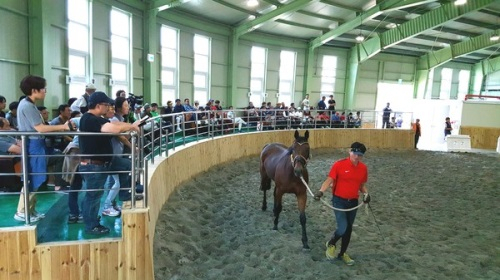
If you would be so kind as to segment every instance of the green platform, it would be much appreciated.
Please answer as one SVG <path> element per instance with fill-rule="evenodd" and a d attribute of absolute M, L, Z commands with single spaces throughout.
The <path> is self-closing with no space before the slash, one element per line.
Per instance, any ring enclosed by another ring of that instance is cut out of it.
<path fill-rule="evenodd" d="M 37 242 L 40 243 L 62 241 L 73 241 L 106 238 L 121 238 L 122 232 L 122 221 L 120 217 L 108 217 L 104 216 L 100 223 L 110 229 L 110 233 L 105 235 L 89 235 L 84 232 L 84 226 L 82 223 L 70 224 L 67 223 L 69 213 L 68 202 L 68 194 L 63 192 L 56 192 L 54 193 L 41 193 L 37 194 L 38 201 L 37 204 L 37 211 L 46 214 L 45 218 L 35 223 L 37 235 Z M 0 209 L 0 230 L 9 227 L 24 226 L 26 223 L 18 221 L 13 218 L 16 211 L 19 199 L 19 194 L 5 193 L 0 193 L 0 202 L 2 206 Z M 85 196 L 82 193 L 80 197 Z M 105 197 L 103 194 L 103 201 Z"/>

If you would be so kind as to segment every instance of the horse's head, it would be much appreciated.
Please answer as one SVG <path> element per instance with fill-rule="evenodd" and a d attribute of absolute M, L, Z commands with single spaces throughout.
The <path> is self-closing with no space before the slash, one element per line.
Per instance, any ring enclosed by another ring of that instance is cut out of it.
<path fill-rule="evenodd" d="M 289 150 L 290 150 L 290 154 L 291 160 L 294 170 L 294 174 L 298 177 L 302 176 L 302 173 L 306 166 L 310 156 L 310 147 L 308 142 L 309 134 L 308 130 L 306 131 L 304 136 L 300 136 L 298 131 L 296 130 L 294 135 L 295 139 L 294 143 L 292 145 Z"/>

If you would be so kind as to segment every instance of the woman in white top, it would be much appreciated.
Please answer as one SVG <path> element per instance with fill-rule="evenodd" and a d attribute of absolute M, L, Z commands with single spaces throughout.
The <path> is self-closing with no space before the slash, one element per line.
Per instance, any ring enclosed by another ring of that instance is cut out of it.
<path fill-rule="evenodd" d="M 228 118 L 234 121 L 234 123 L 237 123 L 238 125 L 238 129 L 240 133 L 243 124 L 246 125 L 247 123 L 240 117 L 235 117 L 235 113 L 231 110 L 233 110 L 233 106 L 229 106 L 227 114 L 227 118 Z"/>

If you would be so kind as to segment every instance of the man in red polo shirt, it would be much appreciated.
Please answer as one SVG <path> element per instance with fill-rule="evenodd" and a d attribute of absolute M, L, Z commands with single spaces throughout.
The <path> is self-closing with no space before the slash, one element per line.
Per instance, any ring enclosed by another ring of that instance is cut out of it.
<path fill-rule="evenodd" d="M 314 198 L 318 200 L 322 197 L 324 192 L 331 186 L 333 195 L 332 200 L 333 207 L 339 209 L 350 209 L 358 206 L 358 198 L 359 192 L 364 193 L 363 201 L 368 204 L 370 200 L 367 189 L 365 185 L 368 176 L 367 167 L 361 160 L 366 150 L 365 144 L 354 142 L 351 146 L 349 157 L 339 160 L 333 164 L 328 176 L 322 185 L 320 190 L 315 194 Z M 338 258 L 343 260 L 347 265 L 353 265 L 354 261 L 346 253 L 349 244 L 352 231 L 352 227 L 356 216 L 357 209 L 349 211 L 344 211 L 334 210 L 337 223 L 337 228 L 332 237 L 326 244 L 326 257 L 331 260 L 335 258 L 336 242 L 341 239 L 341 247 Z"/>

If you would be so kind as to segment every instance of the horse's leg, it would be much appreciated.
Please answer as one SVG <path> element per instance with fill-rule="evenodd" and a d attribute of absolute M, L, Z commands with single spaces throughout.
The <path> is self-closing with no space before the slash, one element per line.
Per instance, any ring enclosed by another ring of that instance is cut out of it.
<path fill-rule="evenodd" d="M 273 210 L 275 218 L 274 221 L 274 225 L 273 230 L 277 230 L 278 229 L 277 225 L 278 225 L 279 216 L 282 210 L 282 199 L 283 193 L 279 191 L 279 189 L 278 185 L 276 185 L 274 191 L 274 206 Z"/>
<path fill-rule="evenodd" d="M 304 191 L 304 193 L 297 195 L 299 214 L 300 223 L 302 228 L 302 238 L 303 248 L 306 249 L 310 249 L 309 245 L 308 244 L 308 240 L 306 230 L 306 219 L 305 210 L 307 198 L 307 195 Z"/>
<path fill-rule="evenodd" d="M 263 198 L 262 207 L 262 211 L 266 211 L 267 209 L 266 191 L 271 189 L 271 178 L 269 178 L 262 163 L 261 164 L 260 170 L 261 178 L 261 183 L 260 188 L 263 192 Z"/>

